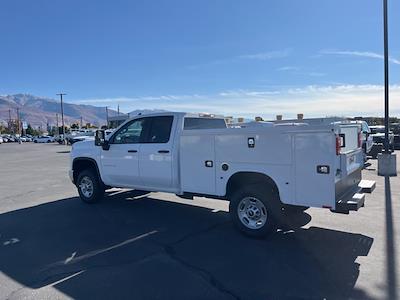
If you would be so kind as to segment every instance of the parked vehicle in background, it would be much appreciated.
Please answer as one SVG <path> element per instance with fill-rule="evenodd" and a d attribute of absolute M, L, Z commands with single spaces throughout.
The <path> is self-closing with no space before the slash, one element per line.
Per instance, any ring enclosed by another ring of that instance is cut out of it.
<path fill-rule="evenodd" d="M 34 143 L 49 143 L 54 142 L 54 138 L 51 136 L 38 136 L 37 138 L 36 136 L 33 140 Z"/>
<path fill-rule="evenodd" d="M 82 129 L 80 130 L 75 130 L 66 135 L 66 139 L 67 143 L 71 145 L 75 143 L 76 142 L 86 140 L 84 139 L 89 138 L 89 140 L 91 136 L 93 140 L 94 138 L 95 131 L 94 130 Z"/>
<path fill-rule="evenodd" d="M 60 144 L 62 144 L 64 139 L 63 138 L 63 134 L 60 134 L 54 137 L 55 141 L 56 142 Z"/>
<path fill-rule="evenodd" d="M 233 222 L 239 230 L 250 236 L 262 236 L 273 231 L 295 213 L 300 213 L 309 207 L 327 208 L 334 212 L 347 214 L 364 206 L 365 196 L 363 192 L 371 192 L 375 186 L 374 182 L 361 180 L 364 161 L 361 140 L 360 124 L 327 124 L 323 125 L 271 124 L 246 128 L 227 128 L 223 118 L 202 117 L 198 115 L 168 112 L 141 116 L 128 120 L 107 137 L 103 129 L 96 132 L 95 141 L 80 142 L 73 145 L 71 152 L 70 178 L 77 188 L 81 199 L 88 203 L 94 203 L 103 197 L 105 189 L 114 187 L 174 193 L 183 198 L 198 196 L 226 199 L 230 201 L 229 209 Z"/>
<path fill-rule="evenodd" d="M 362 139 L 362 147 L 364 151 L 365 159 L 366 161 L 367 159 L 367 157 L 372 149 L 373 145 L 373 138 L 371 135 L 371 130 L 368 125 L 367 122 L 363 121 L 357 121 L 355 122 L 361 125 Z"/>
<path fill-rule="evenodd" d="M 2 137 L 0 135 L 0 144 L 2 144 L 4 142 Z"/>
<path fill-rule="evenodd" d="M 7 137 L 8 142 L 16 142 L 16 140 L 15 136 L 9 135 Z"/>
<path fill-rule="evenodd" d="M 378 154 L 382 152 L 384 148 L 385 136 L 385 126 L 379 125 L 375 125 L 373 126 L 369 126 L 369 127 L 371 131 L 371 136 L 373 139 L 373 144 L 370 152 L 369 153 L 370 157 L 377 158 Z M 394 136 L 393 132 L 389 132 L 389 145 L 390 149 L 394 149 Z"/>
<path fill-rule="evenodd" d="M 393 123 L 391 124 L 390 125 L 390 130 L 393 132 L 394 136 L 394 146 L 393 144 L 394 149 L 399 150 L 400 150 L 400 123 Z"/>
<path fill-rule="evenodd" d="M 85 141 L 89 140 L 94 141 L 94 132 L 93 135 L 84 135 L 80 136 L 70 137 L 68 142 L 72 145 L 73 144 L 77 142 Z"/>

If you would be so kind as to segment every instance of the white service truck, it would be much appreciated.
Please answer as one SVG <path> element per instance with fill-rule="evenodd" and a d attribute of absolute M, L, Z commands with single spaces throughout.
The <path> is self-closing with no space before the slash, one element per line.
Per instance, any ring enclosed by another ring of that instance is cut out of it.
<path fill-rule="evenodd" d="M 361 127 L 357 124 L 333 124 L 317 126 L 296 123 L 284 124 L 265 123 L 260 126 L 244 128 L 227 128 L 224 118 L 182 113 L 167 112 L 135 117 L 128 120 L 107 137 L 102 130 L 96 132 L 95 141 L 78 142 L 72 146 L 71 157 L 70 178 L 77 187 L 80 197 L 84 202 L 91 203 L 101 200 L 106 189 L 113 187 L 174 193 L 181 197 L 188 198 L 199 196 L 230 200 L 230 214 L 235 225 L 243 232 L 252 236 L 262 236 L 272 231 L 294 212 L 300 212 L 309 207 L 327 208 L 333 212 L 346 213 L 364 206 L 365 192 L 372 192 L 376 183 L 360 179 L 363 160 L 361 145 Z"/>

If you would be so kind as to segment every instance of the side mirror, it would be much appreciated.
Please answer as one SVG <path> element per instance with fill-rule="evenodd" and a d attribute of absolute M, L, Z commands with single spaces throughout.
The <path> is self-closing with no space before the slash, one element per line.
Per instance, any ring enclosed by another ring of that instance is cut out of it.
<path fill-rule="evenodd" d="M 98 146 L 102 146 L 105 142 L 105 131 L 103 130 L 96 130 L 95 137 L 95 145 Z"/>
<path fill-rule="evenodd" d="M 108 150 L 110 149 L 110 145 L 108 141 L 108 140 L 105 139 L 105 131 L 103 130 L 97 130 L 95 136 L 95 145 L 97 146 L 101 146 L 103 150 Z"/>

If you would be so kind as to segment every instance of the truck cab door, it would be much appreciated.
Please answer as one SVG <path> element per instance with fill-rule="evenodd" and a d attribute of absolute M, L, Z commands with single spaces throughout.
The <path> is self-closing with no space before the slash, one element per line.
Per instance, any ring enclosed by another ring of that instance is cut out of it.
<path fill-rule="evenodd" d="M 139 156 L 139 170 L 141 182 L 145 188 L 160 190 L 170 190 L 173 186 L 173 167 L 175 162 L 174 143 L 172 131 L 174 132 L 173 128 L 176 127 L 176 120 L 174 123 L 174 116 L 165 115 L 165 116 L 148 117 L 150 125 L 145 140 L 141 145 Z"/>
<path fill-rule="evenodd" d="M 147 118 L 141 118 L 130 121 L 122 127 L 115 133 L 111 137 L 109 141 L 109 150 L 101 150 L 101 155 L 102 173 L 103 181 L 108 185 L 118 187 L 132 187 L 141 186 L 141 183 L 139 173 L 139 157 L 140 147 L 145 135 L 147 132 L 148 122 Z"/>

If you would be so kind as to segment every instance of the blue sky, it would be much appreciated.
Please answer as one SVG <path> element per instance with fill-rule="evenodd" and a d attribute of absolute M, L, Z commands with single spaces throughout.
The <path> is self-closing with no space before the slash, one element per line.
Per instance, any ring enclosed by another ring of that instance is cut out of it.
<path fill-rule="evenodd" d="M 175 110 L 204 111 L 247 116 L 261 115 L 269 117 L 279 113 L 289 117 L 300 111 L 308 115 L 380 115 L 382 108 L 383 59 L 382 30 L 382 0 L 265 0 L 261 1 L 203 0 L 81 1 L 71 0 L 23 1 L 0 1 L 0 94 L 27 93 L 50 97 L 60 90 L 68 92 L 67 101 L 114 107 L 119 103 L 122 110 L 128 111 L 143 108 L 161 108 Z M 400 114 L 400 77 L 400 1 L 389 0 L 391 75 L 393 114 Z"/>

